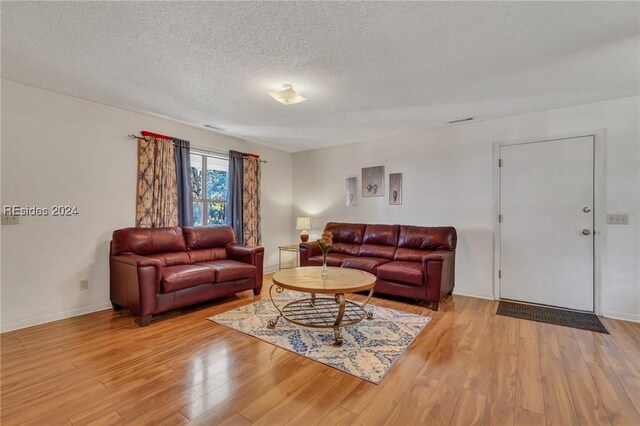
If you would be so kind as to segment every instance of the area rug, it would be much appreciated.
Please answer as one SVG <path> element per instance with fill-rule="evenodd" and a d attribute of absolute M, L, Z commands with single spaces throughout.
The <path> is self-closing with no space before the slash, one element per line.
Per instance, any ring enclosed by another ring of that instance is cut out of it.
<path fill-rule="evenodd" d="M 534 321 L 575 328 L 609 334 L 607 330 L 595 314 L 577 312 L 540 306 L 500 301 L 498 307 L 496 314 Z"/>
<path fill-rule="evenodd" d="M 316 329 L 297 326 L 281 318 L 274 329 L 267 328 L 268 321 L 276 318 L 278 314 L 270 300 L 263 300 L 207 318 L 212 321 L 255 337 L 279 347 L 327 365 L 372 383 L 378 384 L 400 356 L 432 318 L 371 305 L 366 308 L 373 313 L 373 319 L 369 320 L 365 319 L 359 323 L 342 329 L 343 342 L 342 346 L 334 346 L 334 335 L 332 329 Z M 280 307 L 292 299 L 292 293 L 284 292 L 276 301 Z"/>

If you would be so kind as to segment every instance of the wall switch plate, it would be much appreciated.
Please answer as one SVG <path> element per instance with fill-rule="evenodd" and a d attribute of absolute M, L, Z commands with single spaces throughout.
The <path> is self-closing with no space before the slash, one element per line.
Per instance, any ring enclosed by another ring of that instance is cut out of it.
<path fill-rule="evenodd" d="M 84 280 L 80 280 L 79 285 L 79 289 L 82 290 L 88 290 L 89 286 L 89 284 L 88 279 L 82 279 Z"/>
<path fill-rule="evenodd" d="M 608 214 L 607 217 L 607 224 L 618 225 L 628 225 L 629 223 L 629 215 L 627 214 Z"/>
<path fill-rule="evenodd" d="M 2 216 L 2 225 L 18 225 L 19 223 L 19 216 L 4 214 Z"/>

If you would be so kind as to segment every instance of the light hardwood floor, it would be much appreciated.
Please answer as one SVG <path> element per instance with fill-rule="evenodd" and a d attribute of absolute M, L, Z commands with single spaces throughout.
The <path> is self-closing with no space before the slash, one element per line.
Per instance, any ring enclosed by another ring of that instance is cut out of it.
<path fill-rule="evenodd" d="M 1 335 L 1 425 L 112 424 L 213 424 L 236 425 L 378 424 L 481 425 L 640 425 L 640 324 L 604 319 L 611 336 L 494 315 L 497 302 L 458 296 L 449 297 L 438 312 L 412 304 L 375 297 L 375 304 L 430 316 L 434 318 L 377 386 L 206 320 L 209 316 L 255 300 L 250 291 L 203 307 L 168 316 L 143 329 L 135 326 L 131 315 L 104 311 Z M 271 281 L 266 277 L 262 298 Z"/>

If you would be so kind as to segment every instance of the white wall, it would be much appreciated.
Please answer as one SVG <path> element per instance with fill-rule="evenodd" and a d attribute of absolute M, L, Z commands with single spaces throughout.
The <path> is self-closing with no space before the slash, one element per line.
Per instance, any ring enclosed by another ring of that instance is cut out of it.
<path fill-rule="evenodd" d="M 134 225 L 135 213 L 136 143 L 127 138 L 128 134 L 148 130 L 190 140 L 195 147 L 223 150 L 233 149 L 260 154 L 267 161 L 262 170 L 262 196 L 261 200 L 263 243 L 265 247 L 265 271 L 277 269 L 277 246 L 291 241 L 294 226 L 292 216 L 292 155 L 287 153 L 153 116 L 131 112 L 20 84 L 3 79 L 1 88 L 2 124 L 2 185 L 1 204 L 46 207 L 56 204 L 76 205 L 80 213 L 74 217 L 21 217 L 19 226 L 2 226 L 1 275 L 1 330 L 6 331 L 109 307 L 108 246 L 113 230 Z M 89 278 L 89 291 L 79 291 L 79 280 Z"/>
<path fill-rule="evenodd" d="M 640 227 L 639 222 L 640 190 L 640 119 L 639 96 L 567 108 L 448 127 L 416 134 L 294 154 L 294 213 L 315 216 L 313 227 L 316 232 L 329 220 L 374 223 L 394 223 L 420 225 L 453 225 L 459 230 L 456 271 L 456 293 L 493 299 L 493 143 L 531 138 L 541 138 L 606 128 L 606 204 L 608 213 L 626 213 L 630 215 L 630 225 L 607 226 L 602 268 L 602 314 L 613 317 L 640 321 Z M 345 207 L 345 177 L 356 175 L 361 186 L 361 167 L 384 165 L 388 186 L 388 173 L 403 172 L 403 206 L 388 206 L 388 197 L 362 198 L 359 190 L 357 207 Z"/>

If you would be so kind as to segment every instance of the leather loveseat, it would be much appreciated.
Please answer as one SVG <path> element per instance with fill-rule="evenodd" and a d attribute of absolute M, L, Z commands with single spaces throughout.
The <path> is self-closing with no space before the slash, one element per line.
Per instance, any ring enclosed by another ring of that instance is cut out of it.
<path fill-rule="evenodd" d="M 359 269 L 369 272 L 377 276 L 375 292 L 386 294 L 412 298 L 428 302 L 433 310 L 437 310 L 441 300 L 453 291 L 455 271 L 455 252 L 457 240 L 456 228 L 450 227 L 425 227 L 398 225 L 343 223 L 329 222 L 324 229 L 333 233 L 333 245 L 327 257 L 327 265 Z M 300 266 L 316 266 L 322 264 L 322 255 L 318 243 L 314 241 L 300 244 Z"/>
<path fill-rule="evenodd" d="M 140 326 L 149 325 L 152 316 L 173 309 L 230 295 L 241 291 L 252 290 L 256 295 L 260 293 L 263 279 L 263 248 L 238 245 L 232 228 L 228 226 L 216 227 L 125 228 L 114 232 L 111 243 L 110 256 L 110 297 L 114 310 L 128 309 L 140 317 Z"/>

